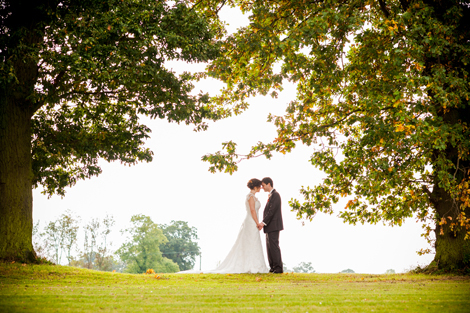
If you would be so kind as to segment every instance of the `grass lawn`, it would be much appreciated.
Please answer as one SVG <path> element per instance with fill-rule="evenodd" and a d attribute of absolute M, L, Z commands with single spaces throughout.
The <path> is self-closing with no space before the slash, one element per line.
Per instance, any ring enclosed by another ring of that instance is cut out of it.
<path fill-rule="evenodd" d="M 242 311 L 257 312 L 381 312 L 470 312 L 470 277 L 454 276 L 438 276 L 407 274 L 381 275 L 357 274 L 234 274 L 230 275 L 214 274 L 182 274 L 136 275 L 100 272 L 64 266 L 30 265 L 0 263 L 0 312 L 167 312 L 194 311 L 209 312 L 213 311 L 234 312 Z"/>

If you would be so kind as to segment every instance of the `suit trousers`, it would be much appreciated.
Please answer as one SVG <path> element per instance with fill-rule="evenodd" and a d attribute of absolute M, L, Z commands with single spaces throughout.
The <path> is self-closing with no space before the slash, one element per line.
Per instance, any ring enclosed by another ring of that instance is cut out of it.
<path fill-rule="evenodd" d="M 266 243 L 268 260 L 270 268 L 270 272 L 277 273 L 283 273 L 283 266 L 279 244 L 279 237 L 280 231 L 275 231 L 266 233 Z"/>

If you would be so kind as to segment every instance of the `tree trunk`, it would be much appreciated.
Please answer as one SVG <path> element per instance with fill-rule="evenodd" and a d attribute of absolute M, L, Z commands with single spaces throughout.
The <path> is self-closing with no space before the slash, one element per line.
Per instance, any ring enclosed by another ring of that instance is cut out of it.
<path fill-rule="evenodd" d="M 466 142 L 460 142 L 454 143 L 449 139 L 445 150 L 434 150 L 432 158 L 435 176 L 439 169 L 439 157 L 443 156 L 454 164 L 456 169 L 447 169 L 451 182 L 447 183 L 436 176 L 430 200 L 434 208 L 437 219 L 435 234 L 436 240 L 435 244 L 436 254 L 433 262 L 437 265 L 438 269 L 452 271 L 470 268 L 470 240 L 464 240 L 467 230 L 465 226 L 455 225 L 452 230 L 450 224 L 456 222 L 461 211 L 460 207 L 461 203 L 459 197 L 453 200 L 450 193 L 438 185 L 446 183 L 448 191 L 453 183 L 460 184 L 464 179 L 468 179 L 468 171 L 470 163 L 466 155 Z M 433 7 L 435 16 L 442 24 L 457 26 L 453 31 L 452 38 L 449 42 L 453 44 L 454 40 L 465 46 L 469 39 L 468 25 L 469 26 L 470 11 L 465 5 L 460 5 L 458 1 L 446 1 L 426 0 L 427 5 Z M 468 69 L 465 59 L 465 52 L 448 49 L 446 53 L 436 56 L 427 43 L 423 42 L 423 47 L 427 47 L 429 56 L 425 58 L 425 69 L 422 75 L 432 77 L 440 70 L 449 71 L 450 75 L 456 75 L 455 69 L 460 69 L 461 78 Z M 460 103 L 456 101 L 452 108 L 447 108 L 439 102 L 434 103 L 437 121 L 441 120 L 451 128 L 461 125 L 468 125 L 470 121 L 470 106 L 467 96 L 461 96 Z M 454 18 L 450 18 L 451 14 L 459 5 L 462 16 L 454 15 Z M 439 99 L 440 96 L 435 94 L 429 88 L 428 93 L 429 99 Z M 448 92 L 456 92 L 455 88 L 446 84 L 441 85 Z M 466 217 L 470 217 L 470 207 L 464 210 Z M 440 224 L 444 219 L 445 223 Z M 432 69 L 440 69 L 435 71 Z"/>
<path fill-rule="evenodd" d="M 456 220 L 458 212 L 452 205 L 453 202 L 449 194 L 439 187 L 435 187 L 433 194 L 436 200 L 434 203 L 439 218 L 445 218 L 446 224 L 439 225 L 438 221 L 435 231 L 436 240 L 435 245 L 436 254 L 434 260 L 435 263 L 439 269 L 447 271 L 453 271 L 470 267 L 470 240 L 465 240 L 466 231 L 465 227 L 456 227 L 452 230 L 450 227 L 450 223 Z M 465 211 L 465 216 L 470 216 L 470 211 L 468 207 Z"/>
<path fill-rule="evenodd" d="M 10 90 L 5 83 L 0 89 L 0 218 L 0 259 L 30 262 L 36 259 L 32 244 L 32 230 L 33 226 L 32 211 L 32 182 L 31 149 L 31 110 L 24 105 L 19 105 L 11 94 Z"/>
<path fill-rule="evenodd" d="M 31 119 L 34 112 L 38 107 L 34 95 L 34 89 L 38 76 L 39 51 L 44 37 L 44 22 L 51 17 L 44 1 L 23 0 L 7 1 L 5 12 L 11 12 L 4 15 L 3 27 L 8 30 L 9 36 L 4 36 L 2 50 L 3 71 L 0 78 L 0 260 L 13 260 L 25 262 L 35 261 L 36 257 L 32 243 L 32 230 L 33 226 L 32 209 L 32 183 L 33 179 L 31 145 Z M 57 5 L 54 1 L 50 5 Z"/>
<path fill-rule="evenodd" d="M 435 245 L 436 253 L 434 261 L 438 268 L 442 270 L 449 271 L 461 270 L 466 268 L 470 268 L 470 240 L 464 240 L 467 230 L 465 226 L 461 226 L 458 222 L 458 218 L 461 212 L 461 201 L 460 196 L 456 196 L 456 199 L 452 199 L 452 195 L 438 184 L 443 182 L 436 177 L 435 178 L 433 190 L 430 199 L 436 212 L 437 222 L 435 233 L 436 240 Z M 448 170 L 448 174 L 453 176 L 457 185 L 469 178 L 468 173 L 470 166 L 470 161 L 460 156 L 458 145 L 448 144 L 444 151 L 434 150 L 433 162 L 437 160 L 439 154 L 444 153 L 447 160 L 449 160 L 455 165 L 457 170 L 453 169 Z M 461 123 L 470 124 L 470 108 L 467 102 L 467 106 L 460 108 L 453 108 L 443 112 L 440 116 L 445 123 L 453 127 Z M 470 217 L 470 209 L 468 206 L 464 211 L 466 217 Z M 451 223 L 457 224 L 451 229 Z"/>

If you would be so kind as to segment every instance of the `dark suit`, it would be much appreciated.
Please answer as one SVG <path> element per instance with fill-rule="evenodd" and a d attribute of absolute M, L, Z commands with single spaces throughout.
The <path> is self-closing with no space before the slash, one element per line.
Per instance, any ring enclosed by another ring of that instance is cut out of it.
<path fill-rule="evenodd" d="M 279 244 L 279 234 L 282 229 L 283 231 L 283 224 L 281 208 L 281 199 L 279 193 L 274 189 L 273 189 L 264 210 L 263 215 L 263 222 L 265 225 L 263 229 L 266 236 L 266 243 L 268 259 L 270 268 L 270 272 L 279 273 L 283 273 L 283 266 Z"/>

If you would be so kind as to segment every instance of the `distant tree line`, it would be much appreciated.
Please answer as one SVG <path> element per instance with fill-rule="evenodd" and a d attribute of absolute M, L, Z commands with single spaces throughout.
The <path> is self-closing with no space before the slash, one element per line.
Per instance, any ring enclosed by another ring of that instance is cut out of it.
<path fill-rule="evenodd" d="M 355 273 L 355 271 L 349 268 L 348 269 L 342 270 L 341 273 Z"/>
<path fill-rule="evenodd" d="M 286 274 L 287 272 L 302 273 L 315 273 L 315 271 L 311 262 L 300 262 L 299 264 L 291 269 L 288 268 L 284 262 L 283 265 L 283 270 Z"/>
<path fill-rule="evenodd" d="M 33 234 L 33 243 L 38 256 L 45 258 L 57 264 L 61 264 L 64 257 L 67 261 L 67 265 L 103 271 L 112 271 L 132 273 L 143 273 L 148 269 L 152 269 L 156 272 L 166 273 L 192 269 L 200 252 L 200 248 L 197 243 L 197 229 L 188 225 L 186 221 L 173 221 L 168 225 L 154 223 L 149 216 L 141 215 L 132 216 L 129 227 L 120 232 L 127 239 L 115 252 L 111 251 L 112 243 L 109 236 L 115 224 L 114 217 L 108 215 L 102 219 L 94 218 L 88 221 L 84 226 L 80 227 L 80 217 L 68 210 L 54 221 L 49 222 L 41 232 L 39 228 L 39 221 L 34 225 Z M 83 246 L 79 249 L 77 240 L 80 228 L 83 233 Z"/>
<path fill-rule="evenodd" d="M 355 273 L 355 271 L 349 268 L 347 269 L 346 269 L 340 272 L 343 273 Z M 396 273 L 394 269 L 390 269 L 386 270 L 385 274 L 394 274 Z"/>
<path fill-rule="evenodd" d="M 283 270 L 284 272 L 305 273 L 316 273 L 316 272 L 313 267 L 311 262 L 301 262 L 296 266 L 291 269 L 288 268 L 284 262 L 283 265 Z M 355 271 L 349 268 L 346 269 L 341 271 L 340 273 L 344 273 L 349 274 L 355 273 Z M 396 273 L 394 269 L 390 269 L 386 270 L 385 274 L 394 274 Z"/>

